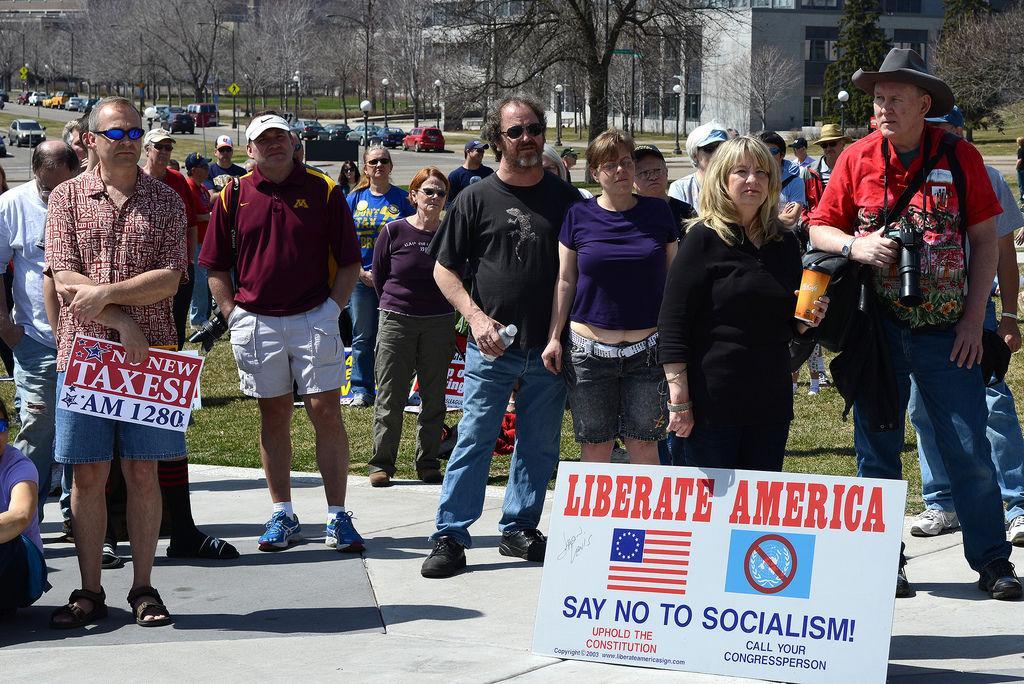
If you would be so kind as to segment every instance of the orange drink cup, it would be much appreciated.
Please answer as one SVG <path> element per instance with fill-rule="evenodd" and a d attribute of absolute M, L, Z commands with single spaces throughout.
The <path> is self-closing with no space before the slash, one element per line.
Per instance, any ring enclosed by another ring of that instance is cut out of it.
<path fill-rule="evenodd" d="M 795 318 L 813 325 L 815 309 L 814 301 L 824 295 L 830 280 L 830 275 L 820 271 L 809 269 L 804 269 L 796 307 Z"/>

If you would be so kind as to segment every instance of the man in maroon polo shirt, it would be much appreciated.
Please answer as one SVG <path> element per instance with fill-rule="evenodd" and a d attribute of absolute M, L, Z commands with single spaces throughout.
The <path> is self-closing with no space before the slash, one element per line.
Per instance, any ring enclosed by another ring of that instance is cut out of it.
<path fill-rule="evenodd" d="M 296 383 L 315 431 L 317 464 L 324 482 L 328 511 L 325 543 L 342 551 L 362 551 L 364 544 L 344 507 L 349 455 L 348 440 L 340 413 L 340 387 L 343 376 L 344 352 L 337 319 L 354 286 L 360 266 L 360 253 L 352 217 L 342 194 L 330 178 L 311 168 L 295 163 L 288 123 L 278 115 L 255 117 L 246 130 L 248 155 L 257 163 L 252 173 L 225 187 L 215 204 L 199 261 L 209 272 L 209 288 L 229 323 L 232 348 L 239 370 L 241 391 L 257 398 L 261 417 L 260 452 L 274 509 L 258 545 L 264 551 L 286 550 L 298 537 L 300 528 L 291 503 L 290 488 L 292 389 Z M 231 271 L 235 271 L 237 290 L 232 283 Z"/>

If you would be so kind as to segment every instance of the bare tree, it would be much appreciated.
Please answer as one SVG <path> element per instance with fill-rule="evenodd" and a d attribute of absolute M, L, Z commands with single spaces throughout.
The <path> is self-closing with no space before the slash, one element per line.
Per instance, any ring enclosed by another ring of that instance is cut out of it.
<path fill-rule="evenodd" d="M 208 92 L 207 87 L 214 69 L 218 45 L 228 34 L 225 19 L 226 0 L 162 0 L 160 13 L 155 13 L 138 7 L 138 24 L 148 48 L 166 58 L 157 64 L 155 59 L 148 62 L 175 78 L 180 78 L 192 89 L 196 100 L 202 101 Z"/>
<path fill-rule="evenodd" d="M 419 126 L 419 121 L 424 91 L 429 91 L 429 87 L 425 85 L 425 65 L 427 58 L 422 27 L 426 24 L 432 10 L 432 3 L 427 0 L 391 0 L 384 30 L 385 42 L 391 48 L 387 52 L 387 69 L 397 85 L 402 83 L 412 105 L 414 121 L 414 126 Z"/>
<path fill-rule="evenodd" d="M 717 0 L 551 0 L 488 0 L 481 2 L 450 3 L 446 20 L 449 38 L 461 28 L 475 47 L 477 60 L 486 59 L 476 87 L 477 93 L 484 102 L 494 99 L 499 89 L 518 89 L 530 86 L 537 77 L 555 64 L 562 63 L 585 74 L 590 113 L 589 138 L 593 139 L 607 128 L 609 105 L 609 71 L 617 51 L 626 49 L 633 44 L 633 35 L 644 36 L 659 34 L 679 36 L 683 40 L 689 39 L 693 26 L 716 22 L 727 12 Z"/>
<path fill-rule="evenodd" d="M 932 51 L 932 61 L 937 73 L 951 87 L 966 118 L 968 140 L 974 128 L 993 126 L 1002 131 L 1004 122 L 997 108 L 1024 99 L 1024 75 L 1020 71 L 1019 56 L 1024 50 L 1024 9 L 1018 5 L 999 14 L 981 15 L 966 19 L 942 34 L 942 40 Z"/>
<path fill-rule="evenodd" d="M 760 130 L 767 130 L 769 113 L 772 107 L 784 99 L 791 96 L 792 88 L 799 83 L 801 76 L 800 64 L 775 45 L 765 45 L 754 51 L 749 64 L 733 64 L 730 68 L 730 81 L 736 84 L 734 99 L 737 105 L 744 108 L 749 107 L 751 118 L 756 117 L 760 122 Z"/>

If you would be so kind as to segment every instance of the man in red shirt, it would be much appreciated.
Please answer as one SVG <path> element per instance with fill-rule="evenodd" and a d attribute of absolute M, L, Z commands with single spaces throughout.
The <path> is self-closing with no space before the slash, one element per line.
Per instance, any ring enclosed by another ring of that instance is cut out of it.
<path fill-rule="evenodd" d="M 953 106 L 952 92 L 944 82 L 928 73 L 922 58 L 910 49 L 892 49 L 877 72 L 857 71 L 852 82 L 873 96 L 878 130 L 849 146 L 837 160 L 824 194 L 810 219 L 812 243 L 820 249 L 839 254 L 874 268 L 874 297 L 898 386 L 900 419 L 896 429 L 881 429 L 868 421 L 870 396 L 855 397 L 855 442 L 860 476 L 900 479 L 905 417 L 912 379 L 935 427 L 937 446 L 950 477 L 953 500 L 963 529 L 964 553 L 971 567 L 980 574 L 979 587 L 998 600 L 1020 598 L 1023 588 L 1009 559 L 1011 548 L 1005 537 L 1003 508 L 986 434 L 987 408 L 981 366 L 983 320 L 997 261 L 995 218 L 1002 211 L 977 150 L 967 142 L 925 124 L 925 118 L 945 115 Z M 918 292 L 901 275 L 911 264 L 906 250 L 917 250 Z M 916 176 L 924 179 L 900 215 L 891 211 Z M 911 594 L 901 553 L 896 589 L 897 597 Z M 964 248 L 964 230 L 970 242 L 969 264 Z"/>
<path fill-rule="evenodd" d="M 173 189 L 181 199 L 185 209 L 188 265 L 188 280 L 180 283 L 173 301 L 173 314 L 177 338 L 177 348 L 181 349 L 184 341 L 186 320 L 193 292 L 194 274 L 198 222 L 209 220 L 209 210 L 199 200 L 181 173 L 168 167 L 175 141 L 168 131 L 158 127 L 145 134 L 143 147 L 145 156 L 143 172 L 162 181 Z M 187 461 L 180 459 L 161 463 L 159 469 L 162 497 L 166 501 L 171 520 L 171 538 L 167 555 L 174 557 L 196 557 L 223 560 L 238 558 L 237 550 L 228 542 L 201 532 L 196 526 L 191 510 Z"/>
<path fill-rule="evenodd" d="M 292 507 L 290 491 L 292 388 L 296 383 L 316 434 L 316 455 L 328 504 L 326 544 L 340 551 L 362 551 L 364 544 L 344 506 L 349 457 L 348 441 L 340 412 L 340 387 L 344 373 L 344 350 L 338 326 L 339 316 L 352 291 L 362 263 L 351 212 L 333 180 L 318 171 L 295 162 L 288 123 L 280 116 L 269 114 L 255 117 L 246 130 L 248 155 L 257 162 L 254 170 L 223 190 L 216 200 L 199 263 L 209 269 L 209 287 L 230 327 L 230 337 L 243 393 L 257 398 L 261 419 L 260 452 L 274 509 L 258 547 L 265 552 L 286 549 L 298 538 L 300 527 Z M 235 271 L 237 291 L 230 274 Z"/>

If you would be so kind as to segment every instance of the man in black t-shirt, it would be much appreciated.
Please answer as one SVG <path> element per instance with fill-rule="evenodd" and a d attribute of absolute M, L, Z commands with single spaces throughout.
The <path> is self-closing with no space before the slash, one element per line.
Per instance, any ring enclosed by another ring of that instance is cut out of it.
<path fill-rule="evenodd" d="M 492 455 L 510 394 L 516 389 L 516 440 L 502 515 L 500 553 L 541 563 L 547 542 L 538 529 L 546 488 L 557 462 L 566 391 L 564 379 L 545 370 L 540 354 L 547 341 L 553 292 L 558 272 L 558 235 L 567 208 L 581 197 L 576 189 L 542 170 L 541 158 L 544 142 L 543 107 L 525 96 L 505 98 L 488 117 L 486 136 L 499 154 L 498 172 L 464 189 L 449 210 L 429 248 L 437 262 L 433 274 L 443 294 L 472 326 L 466 357 L 463 418 L 443 482 L 433 549 L 420 570 L 424 577 L 449 577 L 466 566 L 465 550 L 473 543 L 467 529 L 481 515 Z M 518 329 L 507 349 L 502 334 L 510 324 Z M 462 273 L 469 274 L 471 293 L 462 286 Z"/>
<path fill-rule="evenodd" d="M 488 145 L 478 140 L 471 140 L 464 145 L 464 163 L 449 174 L 448 179 L 450 187 L 447 206 L 451 206 L 457 196 L 462 190 L 492 174 L 494 170 L 482 164 L 484 151 L 488 149 Z"/>

